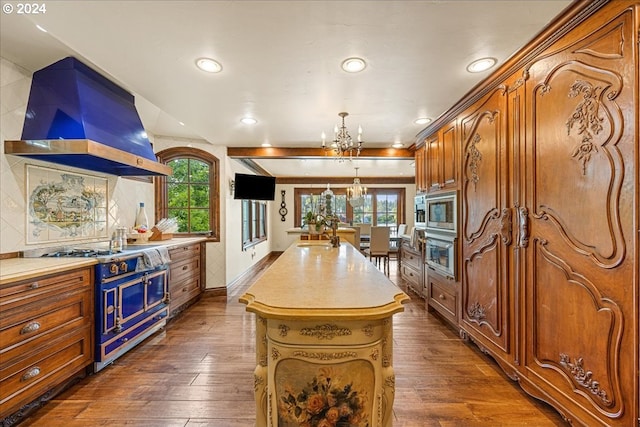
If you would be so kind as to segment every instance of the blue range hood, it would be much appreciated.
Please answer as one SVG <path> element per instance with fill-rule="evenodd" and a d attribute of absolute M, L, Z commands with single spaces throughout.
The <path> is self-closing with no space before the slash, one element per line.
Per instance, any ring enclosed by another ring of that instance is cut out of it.
<path fill-rule="evenodd" d="M 28 103 L 21 141 L 5 141 L 5 154 L 19 155 L 44 161 L 120 176 L 172 175 L 169 166 L 158 163 L 134 104 L 133 95 L 73 57 L 68 57 L 34 73 Z"/>

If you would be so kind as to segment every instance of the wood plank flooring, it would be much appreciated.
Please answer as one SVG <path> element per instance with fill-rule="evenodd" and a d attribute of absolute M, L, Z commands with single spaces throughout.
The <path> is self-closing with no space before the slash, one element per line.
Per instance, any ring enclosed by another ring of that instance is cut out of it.
<path fill-rule="evenodd" d="M 232 289 L 227 297 L 205 297 L 169 324 L 167 328 L 153 336 L 100 372 L 85 378 L 48 403 L 24 422 L 20 426 L 72 427 L 81 426 L 139 426 L 143 427 L 176 426 L 253 427 L 255 422 L 253 370 L 255 366 L 254 339 L 254 315 L 245 311 L 245 305 L 238 303 L 238 298 L 257 277 L 255 275 Z M 398 274 L 396 261 L 391 261 L 390 278 L 411 296 L 404 312 L 394 316 L 394 365 L 396 376 L 396 394 L 394 408 L 394 427 L 566 426 L 561 417 L 549 406 L 528 396 L 514 383 L 505 376 L 492 359 L 481 353 L 474 345 L 462 342 L 455 331 L 438 318 L 425 310 L 424 301 L 408 290 Z"/>

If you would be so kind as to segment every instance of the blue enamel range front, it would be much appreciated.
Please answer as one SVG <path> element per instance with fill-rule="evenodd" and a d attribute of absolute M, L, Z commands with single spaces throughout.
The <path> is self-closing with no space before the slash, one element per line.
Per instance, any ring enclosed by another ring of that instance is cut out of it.
<path fill-rule="evenodd" d="M 30 254 L 25 253 L 25 257 L 39 256 L 52 257 L 92 257 L 97 259 L 98 263 L 95 268 L 95 342 L 94 371 L 99 371 L 149 336 L 166 325 L 169 299 L 168 288 L 168 252 L 160 247 L 155 248 L 131 249 L 115 253 L 108 250 L 98 248 L 84 249 L 64 249 L 42 254 L 42 250 L 34 251 Z"/>
<path fill-rule="evenodd" d="M 99 263 L 96 267 L 96 338 L 94 371 L 98 371 L 126 352 L 153 333 L 165 326 L 168 313 L 169 294 L 168 293 L 167 264 L 151 265 L 146 261 L 142 251 L 126 252 L 107 257 L 98 257 Z"/>

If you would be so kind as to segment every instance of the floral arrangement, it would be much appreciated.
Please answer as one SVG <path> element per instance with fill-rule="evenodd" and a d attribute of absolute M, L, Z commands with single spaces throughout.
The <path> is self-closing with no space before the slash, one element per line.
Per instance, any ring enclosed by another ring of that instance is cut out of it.
<path fill-rule="evenodd" d="M 317 375 L 298 392 L 286 389 L 279 403 L 279 415 L 282 421 L 296 423 L 301 427 L 369 427 L 368 416 L 365 410 L 366 398 L 363 394 L 353 389 L 353 383 L 342 385 L 334 377 L 330 368 L 322 368 Z"/>

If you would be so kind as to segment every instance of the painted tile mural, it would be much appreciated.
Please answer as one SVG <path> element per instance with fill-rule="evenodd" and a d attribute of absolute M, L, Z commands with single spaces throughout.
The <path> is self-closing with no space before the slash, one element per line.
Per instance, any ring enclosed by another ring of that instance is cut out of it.
<path fill-rule="evenodd" d="M 27 165 L 27 197 L 28 201 L 27 218 L 27 244 L 97 238 L 107 238 L 108 224 L 107 206 L 108 202 L 107 191 L 107 180 L 104 178 Z"/>

